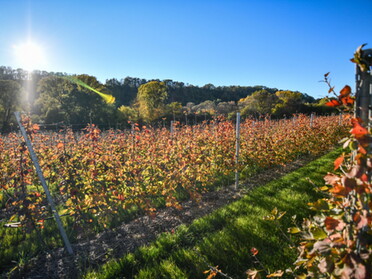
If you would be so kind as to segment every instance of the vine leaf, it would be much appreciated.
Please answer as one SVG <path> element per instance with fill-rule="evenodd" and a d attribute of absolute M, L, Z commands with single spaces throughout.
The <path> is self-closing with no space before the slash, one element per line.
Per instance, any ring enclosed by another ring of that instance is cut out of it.
<path fill-rule="evenodd" d="M 333 99 L 331 100 L 325 104 L 326 106 L 333 107 L 339 106 L 342 104 L 337 100 Z"/>
<path fill-rule="evenodd" d="M 334 170 L 336 170 L 340 167 L 344 160 L 344 155 L 341 155 L 341 156 L 337 158 L 334 162 Z"/>

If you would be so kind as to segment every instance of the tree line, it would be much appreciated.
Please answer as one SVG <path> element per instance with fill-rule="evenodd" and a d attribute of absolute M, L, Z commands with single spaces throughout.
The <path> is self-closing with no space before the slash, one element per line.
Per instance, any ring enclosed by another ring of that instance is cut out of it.
<path fill-rule="evenodd" d="M 13 111 L 21 110 L 29 113 L 34 122 L 48 124 L 57 123 L 85 125 L 90 122 L 116 128 L 118 124 L 125 125 L 129 122 L 152 123 L 175 120 L 187 123 L 199 122 L 220 115 L 231 118 L 239 110 L 243 116 L 257 116 L 269 114 L 275 117 L 282 117 L 289 116 L 294 113 L 330 113 L 330 109 L 324 106 L 325 100 L 316 100 L 312 97 L 303 93 L 262 86 L 216 86 L 209 84 L 202 86 L 196 86 L 172 80 L 149 80 L 131 77 L 126 77 L 119 80 L 114 78 L 106 80 L 104 84 L 98 81 L 96 77 L 84 74 L 74 76 L 98 91 L 112 95 L 116 100 L 114 104 L 107 104 L 96 94 L 81 86 L 74 84 L 63 78 L 68 74 L 59 72 L 36 71 L 28 72 L 22 69 L 14 69 L 10 67 L 0 66 L 0 128 L 3 133 L 9 131 L 14 124 Z"/>

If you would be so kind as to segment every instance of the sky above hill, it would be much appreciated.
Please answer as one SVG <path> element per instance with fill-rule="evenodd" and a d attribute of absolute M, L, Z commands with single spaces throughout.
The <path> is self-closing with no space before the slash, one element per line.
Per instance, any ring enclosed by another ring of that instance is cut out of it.
<path fill-rule="evenodd" d="M 317 98 L 327 96 L 327 89 L 324 83 L 319 82 L 327 72 L 331 72 L 332 82 L 339 91 L 346 83 L 354 87 L 355 66 L 349 60 L 358 46 L 364 43 L 369 43 L 365 48 L 372 48 L 371 12 L 372 0 L 330 0 L 326 1 L 310 0 L 306 1 L 296 0 L 199 0 L 177 1 L 162 0 L 156 1 L 83 0 L 79 1 L 0 0 L 0 65 L 76 74 L 89 74 L 95 76 L 102 82 L 110 78 L 122 79 L 128 76 L 149 79 L 170 79 L 200 86 L 209 83 L 216 85 L 239 85 L 246 86 L 263 85 L 285 90 L 297 90 Z"/>

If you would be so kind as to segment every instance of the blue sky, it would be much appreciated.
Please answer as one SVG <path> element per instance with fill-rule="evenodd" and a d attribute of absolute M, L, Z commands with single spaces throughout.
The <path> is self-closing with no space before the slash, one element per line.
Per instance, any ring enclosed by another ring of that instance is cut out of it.
<path fill-rule="evenodd" d="M 372 47 L 372 33 L 371 26 L 372 0 L 329 1 L 261 0 L 240 0 L 138 1 L 100 1 L 96 0 L 84 1 L 0 0 L 0 65 L 22 68 L 22 62 L 14 55 L 14 48 L 29 40 L 42 47 L 44 62 L 35 67 L 41 70 L 93 75 L 103 82 L 108 78 L 120 79 L 129 76 L 150 79 L 170 79 L 200 86 L 209 83 L 216 85 L 263 85 L 280 89 L 297 90 L 315 97 L 323 97 L 328 93 L 325 84 L 319 82 L 327 72 L 331 72 L 331 80 L 339 91 L 346 83 L 354 87 L 354 65 L 349 61 L 358 45 L 369 43 L 365 48 Z"/>

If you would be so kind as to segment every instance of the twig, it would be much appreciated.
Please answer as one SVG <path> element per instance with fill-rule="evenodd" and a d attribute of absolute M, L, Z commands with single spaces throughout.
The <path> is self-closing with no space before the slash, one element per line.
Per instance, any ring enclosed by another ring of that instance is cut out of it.
<path fill-rule="evenodd" d="M 203 255 L 201 254 L 200 253 L 196 248 L 193 248 L 193 250 L 202 260 L 208 267 L 211 270 L 219 274 L 224 277 L 229 279 L 233 279 L 233 278 L 219 270 L 215 267 L 211 266 Z"/>

